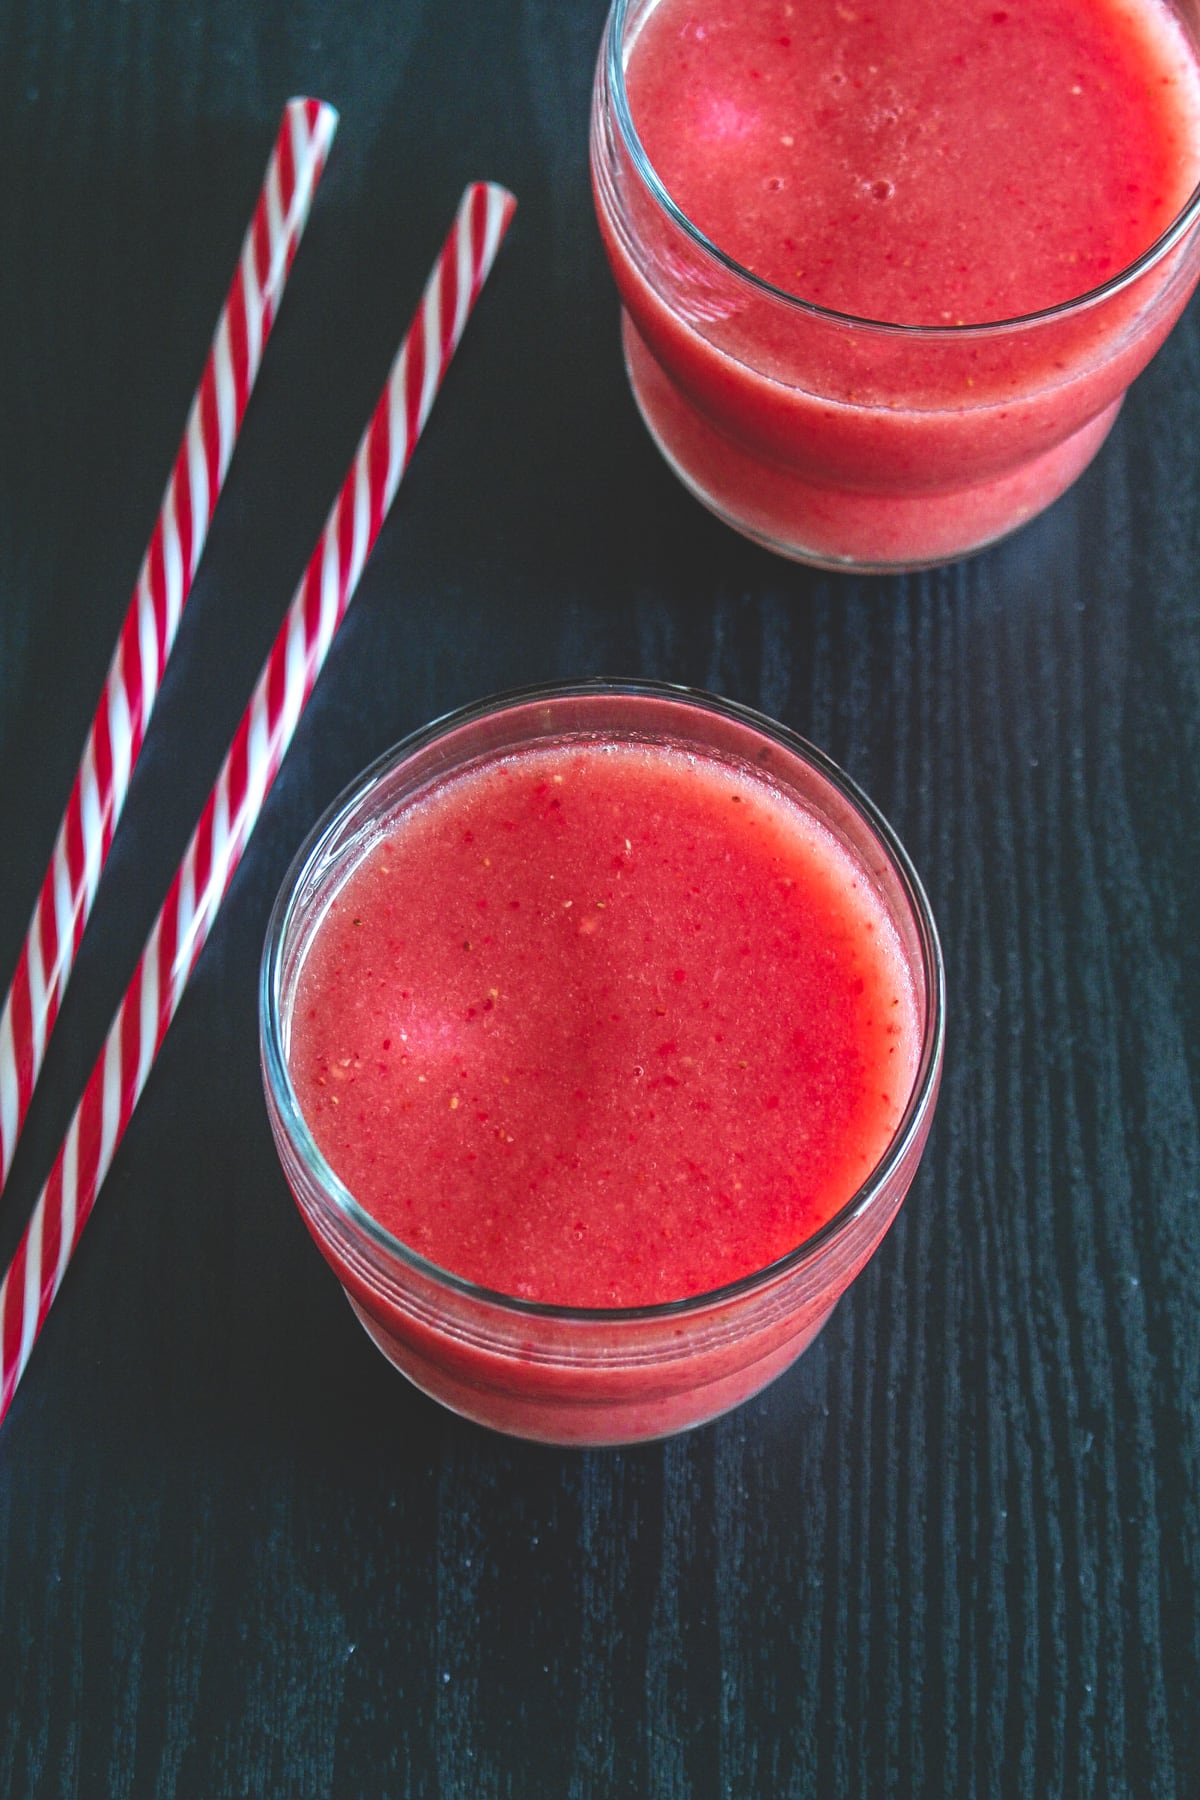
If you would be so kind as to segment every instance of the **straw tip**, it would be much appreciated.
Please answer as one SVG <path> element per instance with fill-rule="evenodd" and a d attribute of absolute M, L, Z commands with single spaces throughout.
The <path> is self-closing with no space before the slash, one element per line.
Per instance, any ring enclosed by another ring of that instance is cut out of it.
<path fill-rule="evenodd" d="M 504 235 L 517 208 L 518 203 L 515 195 L 501 184 L 491 181 L 475 181 L 468 184 L 461 203 L 462 207 L 469 210 L 475 203 L 481 203 L 495 222 L 500 237 Z"/>
<path fill-rule="evenodd" d="M 314 96 L 302 95 L 292 95 L 284 106 L 285 117 L 302 112 L 312 130 L 319 125 L 331 135 L 336 130 L 339 120 L 338 110 L 333 104 Z"/>
<path fill-rule="evenodd" d="M 508 208 L 515 209 L 517 203 L 516 196 L 501 183 L 488 180 L 477 184 L 503 204 Z"/>

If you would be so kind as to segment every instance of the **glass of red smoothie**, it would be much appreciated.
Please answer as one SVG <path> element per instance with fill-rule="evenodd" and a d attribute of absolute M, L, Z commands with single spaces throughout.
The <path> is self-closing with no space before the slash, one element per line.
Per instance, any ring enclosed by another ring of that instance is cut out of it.
<path fill-rule="evenodd" d="M 889 0 L 885 7 L 833 0 L 614 0 L 598 62 L 591 120 L 591 173 L 601 233 L 620 293 L 625 363 L 649 433 L 684 484 L 719 517 L 770 549 L 819 566 L 881 572 L 922 568 L 981 549 L 1039 513 L 1080 474 L 1108 434 L 1126 390 L 1177 320 L 1200 272 L 1200 84 L 1194 0 L 1027 0 L 995 6 L 968 0 Z"/>
<path fill-rule="evenodd" d="M 809 1344 L 892 1223 L 923 1152 L 938 1092 L 944 1037 L 943 963 L 928 900 L 901 844 L 868 799 L 821 753 L 763 716 L 720 699 L 658 684 L 592 682 L 518 692 L 450 715 L 389 752 L 338 800 L 299 852 L 274 909 L 261 970 L 261 1044 L 268 1112 L 284 1170 L 307 1227 L 374 1343 L 420 1389 L 468 1418 L 513 1435 L 561 1444 L 602 1445 L 664 1436 L 707 1420 L 759 1391 Z"/>

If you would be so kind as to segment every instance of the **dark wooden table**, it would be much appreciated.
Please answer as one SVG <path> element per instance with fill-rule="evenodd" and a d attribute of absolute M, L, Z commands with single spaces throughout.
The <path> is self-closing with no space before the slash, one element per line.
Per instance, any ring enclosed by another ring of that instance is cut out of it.
<path fill-rule="evenodd" d="M 516 224 L 0 1437 L 0 1794 L 7 1796 L 840 1796 L 1193 1796 L 1199 1792 L 1200 1266 L 1200 310 L 1186 315 L 1078 488 L 1012 542 L 970 563 L 910 579 L 844 579 L 779 563 L 714 523 L 674 483 L 638 423 L 620 371 L 616 304 L 590 210 L 584 124 L 602 0 L 206 0 L 3 0 L 0 11 L 0 963 L 7 981 L 284 98 L 307 90 L 342 108 L 341 133 L 263 370 L 0 1218 L 7 1259 L 467 177 L 501 178 L 521 197 Z M 410 1390 L 369 1347 L 304 1233 L 274 1158 L 257 1073 L 255 976 L 268 907 L 314 815 L 372 756 L 435 714 L 504 686 L 601 672 L 689 681 L 764 708 L 830 750 L 884 807 L 924 874 L 943 932 L 950 996 L 950 1054 L 929 1153 L 899 1223 L 813 1350 L 763 1398 L 689 1438 L 630 1451 L 572 1455 L 516 1444 L 458 1422 Z"/>

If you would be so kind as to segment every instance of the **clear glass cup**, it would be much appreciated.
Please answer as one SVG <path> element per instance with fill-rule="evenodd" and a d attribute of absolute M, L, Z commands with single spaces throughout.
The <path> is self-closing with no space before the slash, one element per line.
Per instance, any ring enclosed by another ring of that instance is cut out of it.
<path fill-rule="evenodd" d="M 375 1344 L 418 1388 L 469 1419 L 517 1436 L 560 1444 L 602 1445 L 660 1437 L 699 1424 L 749 1397 L 782 1371 L 809 1344 L 893 1221 L 919 1163 L 933 1115 L 944 1048 L 944 980 L 937 934 L 926 896 L 902 846 L 870 801 L 824 755 L 778 724 L 741 706 L 692 691 L 643 682 L 591 682 L 525 691 L 467 707 L 411 737 L 365 772 L 316 826 L 293 863 L 272 914 L 262 965 L 259 1026 L 267 1108 L 282 1165 L 307 1227 Z M 487 1290 L 434 1265 L 390 1234 L 358 1203 L 323 1157 L 301 1112 L 287 1066 L 298 971 L 328 902 L 377 834 L 408 803 L 448 776 L 528 746 L 616 739 L 680 745 L 764 775 L 820 819 L 851 852 L 893 919 L 916 996 L 921 1037 L 918 1067 L 906 1109 L 882 1159 L 859 1190 L 823 1228 L 776 1263 L 720 1289 L 676 1302 L 632 1308 L 594 1309 L 547 1305 Z"/>
<path fill-rule="evenodd" d="M 756 277 L 709 240 L 676 205 L 648 160 L 631 115 L 624 77 L 630 45 L 653 0 L 614 0 L 599 55 L 591 114 L 591 175 L 600 229 L 621 297 L 624 352 L 633 394 L 653 439 L 682 482 L 720 518 L 773 551 L 823 567 L 885 572 L 927 567 L 979 550 L 1034 517 L 1074 481 L 1105 441 L 1127 388 L 1169 333 L 1200 275 L 1200 188 L 1161 238 L 1127 269 L 1081 298 L 1025 317 L 978 325 L 914 327 L 855 319 L 801 300 Z M 1180 0 L 1175 8 L 1195 41 L 1196 0 Z"/>

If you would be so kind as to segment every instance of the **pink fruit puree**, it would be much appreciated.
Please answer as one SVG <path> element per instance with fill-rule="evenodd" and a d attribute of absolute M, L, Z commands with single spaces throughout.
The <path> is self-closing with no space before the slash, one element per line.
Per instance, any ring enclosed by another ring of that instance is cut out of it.
<path fill-rule="evenodd" d="M 330 900 L 305 955 L 291 1014 L 289 1066 L 300 1107 L 325 1157 L 363 1207 L 400 1240 L 446 1270 L 509 1295 L 567 1305 L 625 1307 L 706 1292 L 782 1257 L 843 1207 L 883 1155 L 910 1098 L 919 1052 L 918 1006 L 893 924 L 861 867 L 821 823 L 753 774 L 671 746 L 618 742 L 528 748 L 457 774 L 409 805 L 370 847 Z"/>
<path fill-rule="evenodd" d="M 1174 17 L 1156 0 L 826 0 L 659 0 L 637 37 L 626 76 L 633 119 L 651 162 L 678 204 L 710 239 L 765 280 L 814 302 L 865 318 L 923 325 L 981 323 L 1040 310 L 1097 287 L 1142 253 L 1179 212 L 1196 181 L 1200 97 L 1191 49 Z"/>
<path fill-rule="evenodd" d="M 1124 389 L 1164 337 L 1194 284 L 1194 235 L 1118 293 L 1031 325 L 962 331 L 1059 306 L 1110 282 L 1153 245 L 1185 207 L 1200 176 L 1200 75 L 1191 38 L 1163 0 L 659 0 L 625 36 L 625 83 L 632 122 L 653 170 L 687 218 L 729 258 L 792 296 L 855 317 L 935 330 L 901 333 L 830 317 L 756 287 L 694 241 L 644 183 L 607 119 L 613 100 L 602 70 L 592 153 L 600 222 L 626 309 L 625 348 L 638 403 L 667 458 L 707 504 L 755 537 L 814 561 L 884 567 L 939 561 L 998 537 L 1052 500 L 1090 459 L 1112 423 Z"/>

